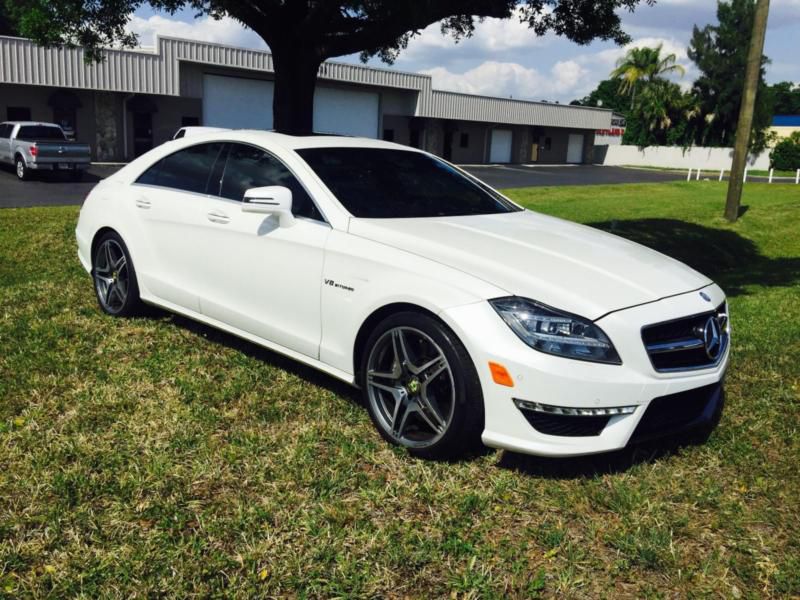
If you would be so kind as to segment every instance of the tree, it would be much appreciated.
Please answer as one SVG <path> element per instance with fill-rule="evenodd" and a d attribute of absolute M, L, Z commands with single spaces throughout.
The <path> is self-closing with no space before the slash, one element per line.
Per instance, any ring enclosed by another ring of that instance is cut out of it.
<path fill-rule="evenodd" d="M 730 222 L 735 222 L 739 217 L 742 188 L 743 183 L 742 179 L 753 129 L 753 122 L 760 79 L 763 78 L 763 68 L 764 62 L 763 51 L 766 33 L 769 9 L 769 0 L 756 0 L 755 11 L 752 21 L 752 32 L 749 43 L 744 82 L 741 97 L 741 103 L 736 130 L 736 135 L 724 214 L 725 218 Z"/>
<path fill-rule="evenodd" d="M 696 144 L 706 146 L 730 146 L 735 144 L 735 134 L 744 87 L 748 53 L 752 32 L 756 4 L 751 0 L 732 0 L 718 2 L 717 15 L 718 25 L 708 25 L 700 29 L 695 25 L 688 52 L 690 59 L 694 61 L 701 73 L 700 77 L 694 82 L 693 91 L 700 100 L 700 112 L 698 123 Z M 761 60 L 750 141 L 750 151 L 757 152 L 763 150 L 767 142 L 767 132 L 771 119 L 770 97 L 764 79 L 765 69 L 768 59 L 762 55 Z"/>
<path fill-rule="evenodd" d="M 89 59 L 100 58 L 103 46 L 118 45 L 132 46 L 137 40 L 125 29 L 131 14 L 143 4 L 172 14 L 185 6 L 194 10 L 197 16 L 208 15 L 214 18 L 229 16 L 250 28 L 263 38 L 272 52 L 275 75 L 273 110 L 275 129 L 291 133 L 308 133 L 312 131 L 314 90 L 319 68 L 327 59 L 359 52 L 364 60 L 374 55 L 390 64 L 416 34 L 428 25 L 441 22 L 442 32 L 458 40 L 471 35 L 477 22 L 486 17 L 519 18 L 537 35 L 553 32 L 582 45 L 599 38 L 626 44 L 630 39 L 622 29 L 619 10 L 632 10 L 642 3 L 652 5 L 655 0 L 0 0 L 17 20 L 23 34 L 42 44 L 69 44 L 87 47 Z"/>
<path fill-rule="evenodd" d="M 620 80 L 620 92 L 631 96 L 631 107 L 635 104 L 637 88 L 643 85 L 647 85 L 663 78 L 668 74 L 677 73 L 682 76 L 685 72 L 684 68 L 677 64 L 677 57 L 673 52 L 662 57 L 661 53 L 663 46 L 659 45 L 653 48 L 649 47 L 637 47 L 629 49 L 624 57 L 618 60 L 617 67 L 611 72 L 611 77 Z"/>
<path fill-rule="evenodd" d="M 800 85 L 796 85 L 792 82 L 784 81 L 770 86 L 769 91 L 772 98 L 773 109 L 771 114 L 778 115 L 793 115 L 800 114 Z"/>
<path fill-rule="evenodd" d="M 626 114 L 630 107 L 630 101 L 620 90 L 621 82 L 617 79 L 607 79 L 601 81 L 596 88 L 587 96 L 581 99 L 574 100 L 569 104 L 574 105 L 607 108 L 623 114 Z"/>
<path fill-rule="evenodd" d="M 775 169 L 788 171 L 793 170 L 800 169 L 800 131 L 795 131 L 788 137 L 780 141 L 774 148 L 770 156 L 770 166 Z"/>

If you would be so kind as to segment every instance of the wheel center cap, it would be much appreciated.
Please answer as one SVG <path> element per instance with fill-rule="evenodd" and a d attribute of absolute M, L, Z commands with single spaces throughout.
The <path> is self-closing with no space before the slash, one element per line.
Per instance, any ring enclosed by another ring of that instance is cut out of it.
<path fill-rule="evenodd" d="M 407 387 L 409 394 L 414 395 L 419 392 L 421 386 L 419 380 L 415 377 L 408 381 Z"/>

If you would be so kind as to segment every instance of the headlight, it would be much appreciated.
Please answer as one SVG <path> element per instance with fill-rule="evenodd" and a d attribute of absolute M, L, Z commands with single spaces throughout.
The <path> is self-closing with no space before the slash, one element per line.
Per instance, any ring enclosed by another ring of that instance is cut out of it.
<path fill-rule="evenodd" d="M 587 319 L 557 310 L 534 301 L 516 297 L 508 297 L 490 300 L 491 305 L 508 325 L 523 341 L 536 350 L 546 353 L 574 359 L 613 364 L 623 364 L 607 335 L 596 325 Z"/>

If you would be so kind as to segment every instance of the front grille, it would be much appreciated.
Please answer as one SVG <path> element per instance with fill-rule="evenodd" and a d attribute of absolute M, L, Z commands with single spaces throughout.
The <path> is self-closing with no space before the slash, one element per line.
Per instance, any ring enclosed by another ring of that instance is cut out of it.
<path fill-rule="evenodd" d="M 560 415 L 530 411 L 523 411 L 524 416 L 537 431 L 549 435 L 571 437 L 596 436 L 601 433 L 611 417 L 607 416 L 576 416 Z"/>
<path fill-rule="evenodd" d="M 714 367 L 724 355 L 729 341 L 727 307 L 726 303 L 723 303 L 714 310 L 658 324 L 647 326 L 642 329 L 642 338 L 647 352 L 656 371 L 665 372 L 698 369 Z M 716 354 L 708 355 L 704 333 L 709 317 L 716 317 L 720 331 L 719 345 Z"/>
<path fill-rule="evenodd" d="M 713 384 L 653 399 L 648 406 L 631 438 L 630 443 L 642 442 L 657 437 L 666 436 L 696 426 L 713 423 L 715 418 L 722 409 L 723 398 L 722 383 Z"/>

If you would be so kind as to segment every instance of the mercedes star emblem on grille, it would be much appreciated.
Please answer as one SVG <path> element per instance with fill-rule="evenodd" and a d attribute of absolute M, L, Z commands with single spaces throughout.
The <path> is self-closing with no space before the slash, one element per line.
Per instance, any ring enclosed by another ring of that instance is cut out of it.
<path fill-rule="evenodd" d="M 708 318 L 705 324 L 703 332 L 703 339 L 706 353 L 710 360 L 716 360 L 720 354 L 721 348 L 721 337 L 720 324 L 718 319 L 715 315 Z"/>

